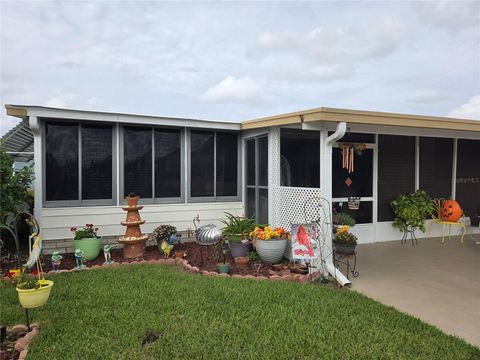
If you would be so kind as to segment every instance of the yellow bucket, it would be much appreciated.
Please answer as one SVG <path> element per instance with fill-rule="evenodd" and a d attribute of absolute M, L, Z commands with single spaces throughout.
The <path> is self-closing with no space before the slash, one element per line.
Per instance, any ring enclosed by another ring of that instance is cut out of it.
<path fill-rule="evenodd" d="M 36 289 L 22 289 L 16 288 L 21 306 L 25 308 L 34 308 L 42 306 L 48 301 L 54 282 L 50 280 L 39 280 L 40 288 Z"/>

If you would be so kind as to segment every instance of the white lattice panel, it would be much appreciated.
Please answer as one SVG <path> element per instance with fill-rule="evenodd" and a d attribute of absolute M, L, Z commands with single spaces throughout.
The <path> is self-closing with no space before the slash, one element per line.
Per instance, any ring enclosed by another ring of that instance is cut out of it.
<path fill-rule="evenodd" d="M 306 219 L 304 204 L 309 200 L 315 197 L 320 197 L 320 188 L 311 188 L 289 187 L 276 186 L 271 188 L 272 200 L 272 217 L 270 223 L 274 226 L 281 226 L 290 231 L 290 223 L 303 223 L 313 219 Z"/>
<path fill-rule="evenodd" d="M 275 194 L 273 189 L 280 185 L 280 127 L 272 127 L 269 131 L 269 154 L 268 158 L 269 170 L 268 175 L 269 197 L 269 223 L 273 224 L 276 223 L 278 211 L 277 212 L 278 204 L 278 200 Z"/>

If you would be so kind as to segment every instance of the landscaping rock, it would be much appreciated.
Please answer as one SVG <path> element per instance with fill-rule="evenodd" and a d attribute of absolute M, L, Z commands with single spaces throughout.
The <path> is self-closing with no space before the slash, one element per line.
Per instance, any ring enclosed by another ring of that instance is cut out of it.
<path fill-rule="evenodd" d="M 15 325 L 10 329 L 7 331 L 10 333 L 17 333 L 21 332 L 25 333 L 28 332 L 28 327 L 26 325 L 22 324 L 17 324 L 19 325 Z"/>
<path fill-rule="evenodd" d="M 25 360 L 27 355 L 28 351 L 29 350 L 25 349 L 20 352 L 18 360 Z"/>
<path fill-rule="evenodd" d="M 21 337 L 15 344 L 15 350 L 19 351 L 20 352 L 24 350 L 28 347 L 29 342 L 24 338 L 26 337 Z"/>

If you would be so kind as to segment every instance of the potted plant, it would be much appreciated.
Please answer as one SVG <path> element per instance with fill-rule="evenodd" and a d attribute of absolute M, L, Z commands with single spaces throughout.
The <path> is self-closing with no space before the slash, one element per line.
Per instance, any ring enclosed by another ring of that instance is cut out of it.
<path fill-rule="evenodd" d="M 338 228 L 333 241 L 336 253 L 338 253 L 347 255 L 354 254 L 357 243 L 357 237 L 348 231 L 348 226 Z"/>
<path fill-rule="evenodd" d="M 233 258 L 240 257 L 245 257 L 247 253 L 251 250 L 251 244 L 248 237 L 251 231 L 255 228 L 254 219 L 252 218 L 236 216 L 227 212 L 225 213 L 226 219 L 222 221 L 225 226 L 222 230 L 222 234 L 229 246 L 231 254 Z"/>
<path fill-rule="evenodd" d="M 84 260 L 89 261 L 95 260 L 98 256 L 100 251 L 100 247 L 101 237 L 97 236 L 98 227 L 96 227 L 92 224 L 86 224 L 85 226 L 79 229 L 73 226 L 70 230 L 74 233 L 74 243 L 75 249 L 81 249 L 84 253 Z"/>
<path fill-rule="evenodd" d="M 130 192 L 126 198 L 128 206 L 130 207 L 134 207 L 138 206 L 138 202 L 140 198 L 135 192 Z"/>
<path fill-rule="evenodd" d="M 48 300 L 54 283 L 50 280 L 40 279 L 35 278 L 30 275 L 21 275 L 17 283 L 16 289 L 21 306 L 27 309 L 39 307 L 44 305 Z"/>
<path fill-rule="evenodd" d="M 425 233 L 425 220 L 430 217 L 434 209 L 430 197 L 423 190 L 417 190 L 415 193 L 406 195 L 402 194 L 395 200 L 390 203 L 395 215 L 393 226 L 399 229 L 405 233 L 408 231 L 414 231 L 418 229 Z"/>
<path fill-rule="evenodd" d="M 152 236 L 156 242 L 158 247 L 159 251 L 164 253 L 168 256 L 174 245 L 177 241 L 178 237 L 177 236 L 177 230 L 175 226 L 169 225 L 160 225 L 152 232 Z"/>
<path fill-rule="evenodd" d="M 258 254 L 263 261 L 269 264 L 274 264 L 279 262 L 283 257 L 287 244 L 288 238 L 288 234 L 283 228 L 279 227 L 273 229 L 268 226 L 263 227 L 257 227 L 249 234 L 252 236 L 254 245 Z"/>
<path fill-rule="evenodd" d="M 356 223 L 354 218 L 350 215 L 346 213 L 342 212 L 336 214 L 332 217 L 333 227 L 332 226 L 333 233 L 336 233 L 338 228 L 346 226 L 348 226 L 348 228 L 355 226 Z"/>

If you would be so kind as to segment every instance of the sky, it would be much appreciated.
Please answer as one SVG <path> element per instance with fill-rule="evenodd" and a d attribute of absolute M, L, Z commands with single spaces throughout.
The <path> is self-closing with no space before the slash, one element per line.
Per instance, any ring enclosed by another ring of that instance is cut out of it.
<path fill-rule="evenodd" d="M 97 1 L 91 2 L 1 1 L 1 135 L 19 120 L 5 115 L 4 104 L 24 104 L 90 110 L 230 121 L 237 121 L 324 106 L 344 108 L 480 119 L 480 2 L 441 1 L 413 2 L 384 1 L 326 2 L 159 2 Z"/>

